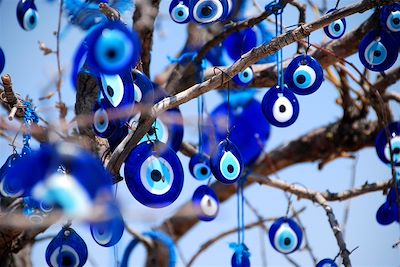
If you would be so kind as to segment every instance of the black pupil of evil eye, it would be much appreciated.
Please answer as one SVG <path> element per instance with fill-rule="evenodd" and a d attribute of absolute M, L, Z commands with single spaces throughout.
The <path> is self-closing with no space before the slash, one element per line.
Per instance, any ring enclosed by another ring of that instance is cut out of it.
<path fill-rule="evenodd" d="M 209 16 L 212 12 L 212 10 L 210 6 L 206 6 L 201 9 L 201 14 L 204 16 Z"/>
<path fill-rule="evenodd" d="M 112 96 L 113 98 L 114 92 L 114 91 L 112 87 L 108 85 L 107 88 L 107 92 L 111 98 Z"/>
<path fill-rule="evenodd" d="M 207 168 L 203 167 L 200 169 L 200 171 L 202 175 L 206 175 L 208 172 Z"/>
<path fill-rule="evenodd" d="M 279 106 L 279 111 L 283 113 L 284 112 L 286 111 L 286 107 L 284 105 L 280 105 L 282 106 Z"/>
<path fill-rule="evenodd" d="M 151 172 L 151 176 L 152 180 L 157 182 L 161 180 L 162 178 L 161 172 L 158 170 L 154 170 L 152 171 Z"/>
<path fill-rule="evenodd" d="M 117 52 L 113 49 L 111 49 L 107 51 L 107 57 L 112 59 L 116 57 L 115 56 L 117 55 Z"/>
<path fill-rule="evenodd" d="M 234 169 L 233 165 L 229 164 L 227 167 L 228 172 L 231 173 L 235 170 Z"/>
<path fill-rule="evenodd" d="M 334 26 L 335 31 L 339 31 L 340 30 L 340 26 L 337 22 Z"/>
<path fill-rule="evenodd" d="M 35 16 L 33 15 L 31 15 L 29 19 L 29 22 L 32 24 L 34 24 L 36 20 Z"/>
<path fill-rule="evenodd" d="M 297 82 L 302 84 L 303 83 L 307 80 L 306 79 L 304 75 L 298 75 L 296 78 L 296 80 Z"/>
<path fill-rule="evenodd" d="M 291 243 L 291 242 L 290 238 L 285 238 L 284 241 L 285 246 L 286 245 L 290 245 Z"/>

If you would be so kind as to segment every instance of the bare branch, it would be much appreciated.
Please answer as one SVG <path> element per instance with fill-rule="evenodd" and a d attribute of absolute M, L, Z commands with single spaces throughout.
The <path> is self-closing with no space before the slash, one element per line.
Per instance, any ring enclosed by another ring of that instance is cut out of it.
<path fill-rule="evenodd" d="M 347 267 L 351 267 L 351 263 L 349 255 L 350 255 L 350 251 L 347 249 L 346 244 L 344 240 L 340 226 L 336 219 L 334 212 L 333 214 L 333 209 L 327 204 L 327 200 L 319 193 L 315 193 L 315 201 L 323 207 L 327 214 L 329 223 L 337 241 L 338 245 L 340 249 L 340 254 L 343 260 L 343 264 Z"/>

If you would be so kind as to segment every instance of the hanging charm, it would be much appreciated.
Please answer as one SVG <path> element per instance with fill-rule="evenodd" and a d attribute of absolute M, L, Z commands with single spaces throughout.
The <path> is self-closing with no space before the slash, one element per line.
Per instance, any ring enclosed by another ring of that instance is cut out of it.
<path fill-rule="evenodd" d="M 240 177 L 243 171 L 244 166 L 241 155 L 238 149 L 235 144 L 230 141 L 228 137 L 226 139 L 220 142 L 212 154 L 210 160 L 211 170 L 215 178 L 222 183 L 227 184 L 231 184 L 236 182 Z"/>
<path fill-rule="evenodd" d="M 106 210 L 105 215 L 107 218 L 90 224 L 90 231 L 93 238 L 100 246 L 106 247 L 110 247 L 115 245 L 119 242 L 122 237 L 125 228 L 123 219 L 118 207 L 114 204 L 109 206 Z"/>
<path fill-rule="evenodd" d="M 323 28 L 325 33 L 329 38 L 333 39 L 337 39 L 341 38 L 344 34 L 346 30 L 346 22 L 345 18 L 341 18 L 341 19 L 336 20 Z M 332 13 L 338 10 L 338 7 L 340 0 L 337 0 L 337 2 L 335 8 L 331 9 L 326 12 L 326 14 Z"/>
<path fill-rule="evenodd" d="M 216 218 L 219 210 L 219 201 L 217 196 L 213 190 L 209 186 L 205 185 L 202 185 L 196 189 L 193 195 L 192 200 L 192 204 L 196 214 L 199 219 L 203 221 L 210 221 Z"/>
<path fill-rule="evenodd" d="M 67 226 L 62 228 L 62 230 L 52 240 L 49 244 L 46 250 L 46 260 L 47 264 L 51 267 L 60 267 L 69 266 L 80 267 L 84 266 L 87 260 L 88 256 L 88 252 L 87 247 L 83 239 L 70 227 Z"/>
<path fill-rule="evenodd" d="M 285 127 L 289 126 L 295 122 L 299 114 L 299 104 L 296 97 L 285 84 L 285 78 L 283 72 L 283 53 L 281 48 L 276 55 L 277 79 L 277 84 L 268 90 L 264 96 L 262 102 L 262 110 L 264 115 L 271 124 L 278 127 Z M 275 15 L 275 27 L 276 31 L 275 35 L 276 37 L 282 34 L 282 17 L 283 9 L 281 5 L 275 1 L 266 6 L 266 10 L 272 11 Z"/>
<path fill-rule="evenodd" d="M 36 28 L 36 27 L 38 23 L 39 16 L 34 0 L 19 0 L 17 7 L 17 11 L 16 12 L 18 21 L 22 29 L 26 31 L 30 31 Z"/>
<path fill-rule="evenodd" d="M 281 88 L 274 86 L 268 90 L 264 97 L 262 101 L 262 110 L 264 115 L 271 124 L 277 127 L 286 127 L 291 125 L 297 120 L 299 113 L 299 102 L 295 96 L 287 86 Z"/>
<path fill-rule="evenodd" d="M 285 82 L 288 87 L 292 91 L 297 94 L 302 95 L 308 95 L 313 93 L 319 89 L 324 79 L 322 67 L 316 59 L 306 54 L 305 55 L 301 55 L 293 59 L 289 64 L 285 72 Z"/>
<path fill-rule="evenodd" d="M 133 149 L 125 162 L 124 175 L 129 190 L 136 200 L 146 206 L 154 208 L 161 208 L 169 205 L 177 199 L 183 187 L 184 175 L 181 163 L 175 152 L 165 144 L 159 141 L 148 141 L 140 144 Z"/>
<path fill-rule="evenodd" d="M 271 244 L 275 250 L 279 252 L 284 254 L 288 254 L 293 252 L 297 250 L 300 246 L 302 242 L 303 235 L 301 229 L 297 223 L 293 220 L 289 218 L 285 217 L 281 217 L 281 218 L 275 221 L 270 228 L 269 233 L 269 239 Z"/>

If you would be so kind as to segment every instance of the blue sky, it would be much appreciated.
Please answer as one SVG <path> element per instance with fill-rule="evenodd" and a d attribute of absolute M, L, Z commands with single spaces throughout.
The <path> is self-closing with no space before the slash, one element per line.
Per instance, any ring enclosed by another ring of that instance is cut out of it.
<path fill-rule="evenodd" d="M 33 31 L 27 33 L 19 27 L 15 16 L 16 0 L 3 0 L 0 5 L 0 46 L 4 50 L 7 62 L 3 73 L 11 74 L 15 88 L 23 96 L 28 95 L 33 98 L 40 114 L 49 121 L 57 121 L 58 114 L 54 107 L 55 98 L 38 102 L 37 98 L 55 90 L 55 83 L 49 83 L 56 78 L 57 71 L 55 56 L 44 56 L 38 48 L 38 40 L 45 42 L 51 48 L 55 48 L 55 38 L 52 34 L 57 25 L 58 5 L 44 0 L 36 0 L 40 16 L 39 26 Z M 349 220 L 346 230 L 346 239 L 349 250 L 360 246 L 351 256 L 354 266 L 398 266 L 400 261 L 400 251 L 390 247 L 399 239 L 399 225 L 380 226 L 375 220 L 376 211 L 386 198 L 379 192 L 366 195 L 352 200 Z M 326 81 L 317 92 L 309 96 L 298 96 L 301 107 L 299 118 L 291 127 L 280 129 L 273 127 L 271 135 L 266 147 L 267 152 L 281 144 L 289 141 L 311 130 L 339 119 L 342 113 L 341 108 L 335 102 L 339 92 Z M 129 193 L 123 181 L 118 186 L 118 198 L 124 215 L 130 226 L 140 231 L 144 231 L 158 225 L 191 197 L 195 189 L 201 183 L 193 179 L 188 172 L 188 159 L 179 153 L 185 172 L 185 182 L 183 190 L 177 201 L 167 208 L 156 210 L 141 206 Z M 342 191 L 349 187 L 353 161 L 348 159 L 338 159 L 318 171 L 316 163 L 296 165 L 279 172 L 280 177 L 289 182 L 297 182 L 316 190 Z M 305 200 L 294 202 L 296 208 L 307 207 L 300 217 L 306 227 L 311 246 L 318 258 L 333 257 L 338 253 L 338 248 L 323 209 Z M 160 28 L 156 34 L 153 48 L 151 70 L 152 75 L 162 72 L 168 62 L 167 56 L 174 56 L 182 47 L 186 35 L 184 26 L 173 23 L 167 16 L 169 1 L 162 1 L 160 10 L 164 17 L 158 24 Z M 221 232 L 236 226 L 236 200 L 234 196 L 221 206 L 220 213 L 216 220 L 208 223 L 199 223 L 181 239 L 178 244 L 187 260 L 194 254 L 202 243 Z M 284 215 L 287 205 L 283 193 L 278 190 L 264 186 L 254 185 L 245 190 L 245 195 L 264 217 L 274 217 Z M 83 32 L 71 26 L 65 33 L 61 46 L 62 65 L 65 72 L 62 94 L 64 100 L 70 108 L 69 118 L 73 118 L 74 93 L 69 78 L 73 55 L 83 36 Z M 126 232 L 115 250 L 99 247 L 92 239 L 87 225 L 79 224 L 74 227 L 88 244 L 90 261 L 85 266 L 113 266 L 115 253 L 120 256 L 131 238 Z M 359 152 L 356 174 L 356 185 L 361 186 L 366 181 L 372 182 L 390 178 L 389 169 L 378 160 L 374 148 L 367 148 Z M 261 249 L 266 249 L 268 266 L 288 266 L 284 257 L 273 250 L 266 235 L 262 244 L 259 229 L 254 229 L 246 233 L 246 243 L 250 249 L 252 266 L 261 266 Z M 199 257 L 193 266 L 229 266 L 233 251 L 228 247 L 228 243 L 236 241 L 236 235 L 231 235 L 217 243 Z M 181 106 L 185 121 L 185 141 L 197 142 L 195 125 L 189 123 L 197 115 L 196 101 L 191 101 Z M 48 241 L 36 244 L 33 250 L 34 266 L 45 266 L 44 254 Z M 139 247 L 131 257 L 131 266 L 142 266 L 145 250 Z M 288 7 L 284 14 L 284 24 L 289 25 L 297 23 L 297 15 L 295 9 Z M 349 30 L 355 27 L 371 13 L 352 15 L 347 20 Z M 311 262 L 306 252 L 297 252 L 291 255 L 302 266 L 311 266 Z M 215 92 L 209 92 L 206 97 L 208 109 L 211 110 L 222 101 Z M 0 144 L 1 149 L 0 162 L 4 162 L 12 150 L 2 138 Z M 341 223 L 346 203 L 330 203 Z M 324 36 L 321 29 L 311 35 L 311 42 L 319 42 Z M 284 49 L 284 58 L 291 56 L 296 48 L 292 45 Z M 44 235 L 57 233 L 60 229 L 62 224 L 55 224 Z M 245 222 L 252 222 L 257 219 L 247 208 Z M 393 105 L 395 118 L 399 119 L 400 110 L 398 105 Z M 348 59 L 359 66 L 360 62 L 356 54 Z M 307 13 L 307 21 L 316 19 L 312 13 Z M 266 89 L 260 89 L 257 98 L 261 99 Z M 343 6 L 357 1 L 340 1 Z M 399 92 L 398 84 L 388 89 Z M 0 114 L 5 117 L 5 111 L 1 109 Z M 260 5 L 267 4 L 259 0 Z M 67 23 L 63 19 L 63 27 Z M 164 36 L 160 35 L 161 29 Z"/>

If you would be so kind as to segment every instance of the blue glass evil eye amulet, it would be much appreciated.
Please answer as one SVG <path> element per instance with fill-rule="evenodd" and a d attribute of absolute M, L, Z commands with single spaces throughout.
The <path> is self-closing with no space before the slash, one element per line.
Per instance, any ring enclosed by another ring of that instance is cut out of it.
<path fill-rule="evenodd" d="M 169 11 L 171 19 L 177 23 L 181 24 L 186 23 L 190 21 L 189 6 L 189 1 L 187 0 L 172 0 L 169 7 Z"/>
<path fill-rule="evenodd" d="M 103 96 L 104 96 L 106 106 L 110 108 L 118 108 L 121 113 L 126 113 L 130 115 L 133 109 L 135 101 L 135 94 L 133 81 L 132 76 L 130 69 L 127 69 L 120 74 L 108 75 L 100 74 L 99 81 L 100 88 Z M 119 117 L 129 117 L 128 115 Z"/>
<path fill-rule="evenodd" d="M 248 67 L 238 74 L 233 77 L 233 81 L 238 85 L 241 86 L 246 86 L 252 83 L 254 79 L 254 73 L 252 68 L 250 67 Z"/>
<path fill-rule="evenodd" d="M 399 222 L 399 210 L 397 202 L 397 196 L 395 187 L 391 187 L 385 201 L 379 208 L 377 211 L 376 215 L 376 219 L 379 224 L 384 225 L 388 225 L 396 221 Z"/>
<path fill-rule="evenodd" d="M 256 31 L 252 28 L 248 28 L 248 29 L 233 33 L 226 38 L 223 44 L 229 57 L 236 61 L 236 60 L 240 59 L 242 55 L 248 52 L 253 48 L 257 46 L 257 35 Z"/>
<path fill-rule="evenodd" d="M 124 231 L 124 222 L 121 214 L 118 208 L 114 205 L 110 205 L 110 206 L 107 210 L 106 217 L 105 219 L 91 224 L 90 227 L 91 234 L 94 240 L 101 246 L 108 247 L 113 246 L 118 243 L 122 236 Z"/>
<path fill-rule="evenodd" d="M 227 184 L 231 184 L 236 182 L 240 177 L 243 171 L 244 167 L 241 154 L 235 144 L 231 142 L 227 137 L 226 139 L 220 142 L 213 152 L 210 158 L 211 171 L 216 179 L 222 183 Z"/>
<path fill-rule="evenodd" d="M 63 267 L 67 266 L 82 267 L 86 263 L 88 256 L 88 252 L 87 247 L 83 239 L 71 228 L 65 226 L 52 240 L 49 244 L 46 250 L 46 260 L 47 264 L 51 267 Z"/>
<path fill-rule="evenodd" d="M 306 95 L 314 93 L 321 85 L 324 79 L 323 74 L 323 70 L 321 66 L 317 60 L 311 56 L 307 55 L 300 55 L 292 60 L 288 66 L 285 72 L 285 82 L 292 92 L 301 95 Z"/>
<path fill-rule="evenodd" d="M 343 18 L 341 19 L 335 20 L 335 21 L 324 27 L 324 31 L 327 36 L 332 39 L 337 39 L 341 38 L 344 34 L 346 30 L 346 22 L 345 18 Z M 327 14 L 333 12 L 337 10 L 338 9 L 330 9 L 328 12 L 327 10 Z"/>
<path fill-rule="evenodd" d="M 400 121 L 389 123 L 388 128 L 391 138 L 390 138 L 392 153 L 393 151 L 393 159 L 395 166 L 400 166 Z M 377 154 L 381 161 L 386 164 L 390 164 L 391 160 L 390 159 L 390 149 L 388 140 L 386 134 L 385 129 L 382 129 L 378 134 L 375 142 L 375 146 Z"/>
<path fill-rule="evenodd" d="M 269 238 L 270 242 L 274 249 L 281 253 L 286 254 L 292 253 L 300 247 L 302 240 L 303 235 L 301 229 L 297 223 L 293 220 L 289 218 L 285 217 L 281 217 L 281 218 L 274 222 L 270 228 L 269 233 Z"/>
<path fill-rule="evenodd" d="M 399 44 L 400 42 L 400 5 L 399 3 L 395 3 L 391 5 L 386 5 L 382 8 L 380 16 L 381 25 L 388 30 L 397 41 Z"/>
<path fill-rule="evenodd" d="M 196 179 L 201 181 L 210 178 L 211 175 L 210 162 L 209 158 L 205 155 L 201 153 L 198 153 L 193 155 L 190 159 L 189 164 L 189 170 L 193 177 Z"/>
<path fill-rule="evenodd" d="M 278 89 L 277 86 L 270 88 L 264 96 L 262 102 L 262 110 L 264 115 L 271 124 L 278 127 L 285 127 L 289 126 L 295 122 L 299 114 L 299 103 L 295 95 L 285 85 L 282 89 Z"/>
<path fill-rule="evenodd" d="M 129 190 L 136 200 L 146 206 L 154 208 L 161 208 L 169 205 L 177 199 L 183 187 L 184 175 L 181 163 L 175 152 L 160 141 L 147 141 L 136 146 L 132 151 L 125 162 L 124 175 Z"/>
<path fill-rule="evenodd" d="M 141 47 L 138 35 L 119 22 L 110 22 L 108 21 L 97 26 L 91 30 L 78 50 L 75 56 L 74 63 L 75 64 L 74 68 L 77 69 L 85 53 L 86 49 L 88 67 L 95 72 L 108 75 L 119 74 L 125 71 L 130 70 L 132 66 L 136 66 L 138 62 L 141 50 Z"/>
<path fill-rule="evenodd" d="M 392 36 L 387 32 L 383 30 L 372 30 L 364 37 L 360 44 L 359 49 L 359 57 L 362 64 L 368 69 L 374 71 L 384 71 L 388 69 L 396 62 L 398 55 L 398 50 L 399 48 Z"/>
<path fill-rule="evenodd" d="M 219 201 L 217 196 L 211 188 L 206 185 L 202 185 L 196 189 L 193 195 L 192 200 L 192 205 L 197 216 L 200 220 L 205 221 L 210 221 L 216 218 L 219 210 Z"/>
<path fill-rule="evenodd" d="M 250 267 L 250 253 L 246 245 L 245 244 L 241 244 L 239 245 L 235 245 L 238 247 L 240 246 L 241 248 L 236 250 L 233 255 L 231 259 L 231 266 L 234 267 Z"/>
<path fill-rule="evenodd" d="M 317 263 L 316 267 L 338 267 L 334 260 L 327 258 L 326 258 L 322 260 Z"/>
<path fill-rule="evenodd" d="M 34 0 L 20 0 L 18 3 L 16 12 L 18 21 L 21 27 L 26 31 L 30 31 L 34 29 L 37 26 L 39 17 L 38 13 Z"/>
<path fill-rule="evenodd" d="M 107 109 L 104 98 L 100 102 L 96 102 L 95 107 L 94 105 L 93 125 L 93 129 L 96 135 L 101 137 L 103 138 L 107 138 L 111 136 L 117 129 L 121 127 L 119 120 L 115 120 L 110 117 L 112 116 L 108 113 L 113 111 L 111 109 Z"/>
<path fill-rule="evenodd" d="M 218 21 L 222 21 L 226 19 L 230 16 L 231 11 L 233 7 L 233 2 L 229 0 L 189 0 L 189 7 L 191 19 L 193 21 L 200 24 L 207 24 L 212 23 Z"/>

